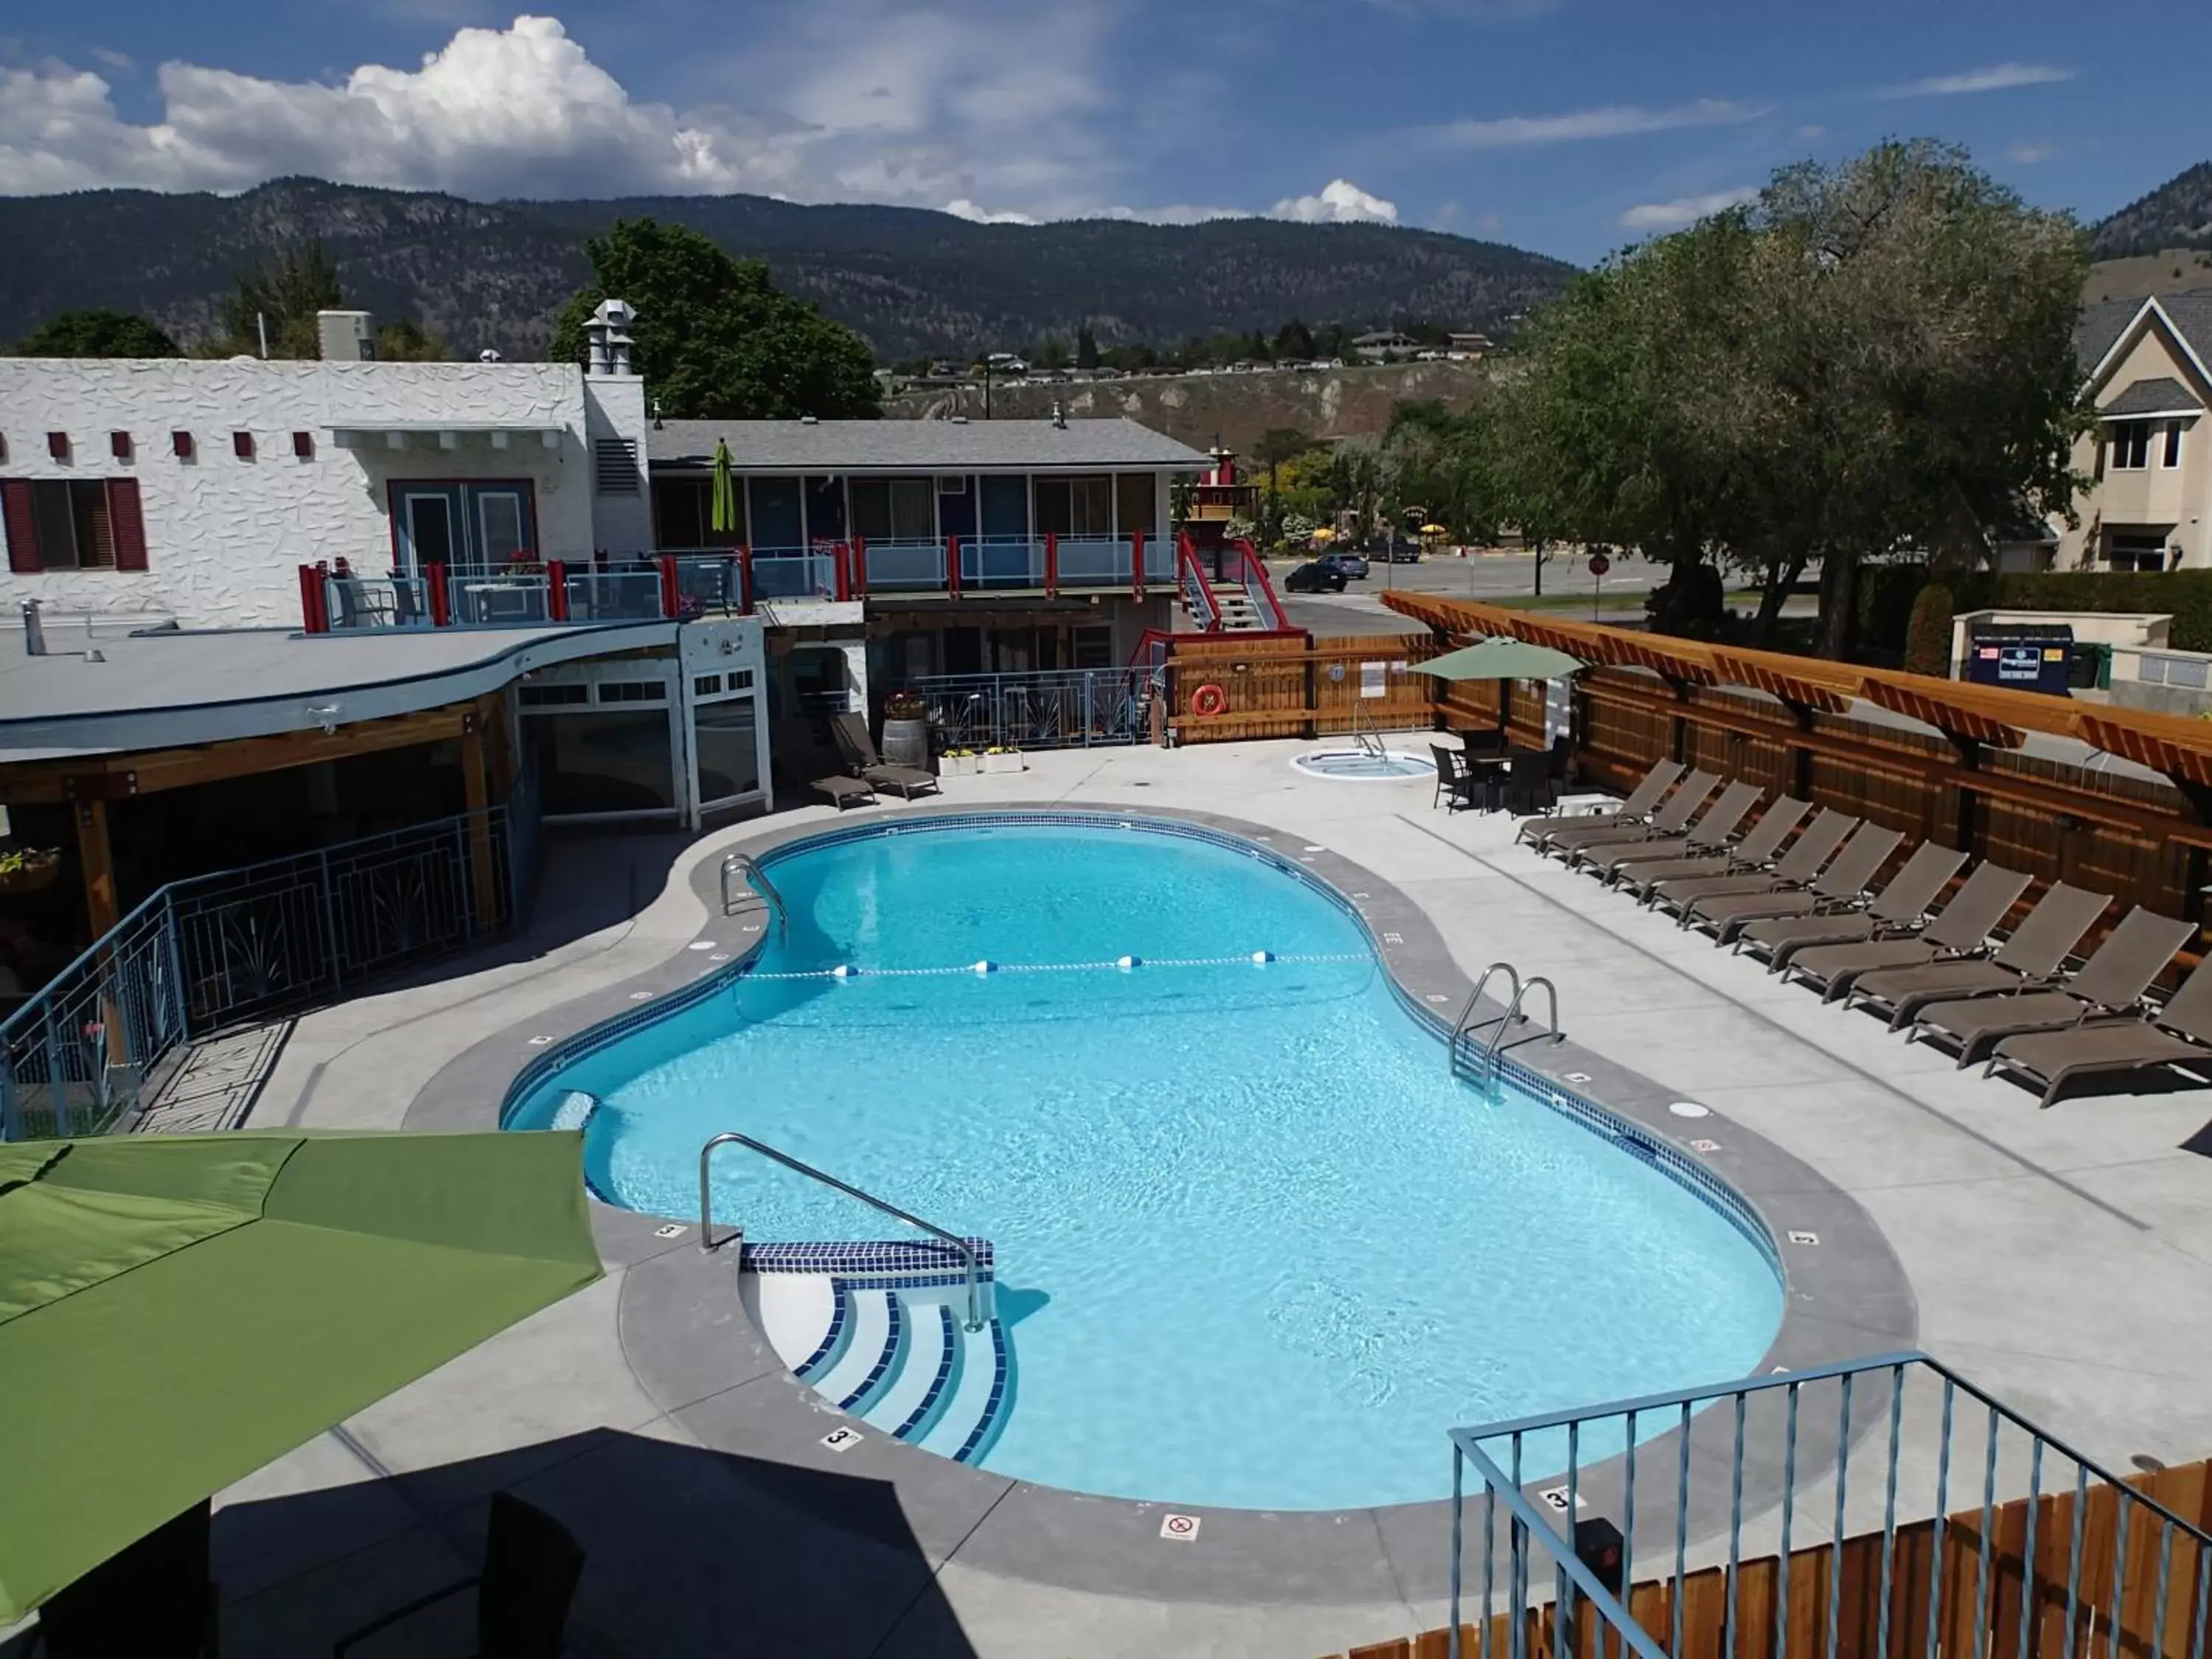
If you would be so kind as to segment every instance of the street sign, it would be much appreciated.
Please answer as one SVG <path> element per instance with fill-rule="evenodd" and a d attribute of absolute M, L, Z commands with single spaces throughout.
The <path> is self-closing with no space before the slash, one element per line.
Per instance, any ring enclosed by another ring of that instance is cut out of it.
<path fill-rule="evenodd" d="M 1588 562 L 1588 569 L 1594 577 L 1601 577 L 1610 571 L 1610 561 L 1606 554 L 1601 552 L 1591 555 Z"/>

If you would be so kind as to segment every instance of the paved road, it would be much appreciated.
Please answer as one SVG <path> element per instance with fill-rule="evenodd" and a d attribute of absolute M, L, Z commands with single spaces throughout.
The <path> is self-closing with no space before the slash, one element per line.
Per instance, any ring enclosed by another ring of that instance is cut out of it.
<path fill-rule="evenodd" d="M 1372 564 L 1370 578 L 1352 582 L 1343 594 L 1292 594 L 1285 590 L 1285 579 L 1300 561 L 1271 561 L 1268 571 L 1291 623 L 1321 635 L 1402 630 L 1407 621 L 1383 605 L 1379 596 L 1390 588 L 1478 600 L 1534 592 L 1534 560 L 1527 555 L 1431 556 L 1413 565 Z M 1664 580 L 1665 566 L 1619 556 L 1602 582 L 1604 594 L 1644 593 Z M 1580 560 L 1557 555 L 1546 562 L 1543 572 L 1545 592 L 1590 595 L 1594 584 Z M 1588 617 L 1588 611 L 1571 609 L 1558 615 Z"/>

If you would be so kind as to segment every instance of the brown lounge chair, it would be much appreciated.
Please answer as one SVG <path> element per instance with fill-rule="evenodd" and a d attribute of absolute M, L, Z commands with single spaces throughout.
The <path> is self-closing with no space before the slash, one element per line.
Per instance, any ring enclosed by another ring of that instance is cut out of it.
<path fill-rule="evenodd" d="M 1761 797 L 1757 785 L 1739 781 L 1730 783 L 1695 822 L 1679 836 L 1657 836 L 1638 842 L 1601 844 L 1577 855 L 1609 884 L 1627 865 L 1646 861 L 1664 861 L 1722 852 L 1735 837 L 1741 823 Z M 1568 860 L 1571 867 L 1577 860 L 1571 855 Z"/>
<path fill-rule="evenodd" d="M 1771 805 L 1736 844 L 1715 855 L 1639 860 L 1618 866 L 1616 884 L 1626 890 L 1643 893 L 1644 903 L 1650 903 L 1657 883 L 1671 880 L 1686 880 L 1708 876 L 1748 873 L 1771 867 L 1785 840 L 1795 831 L 1812 807 L 1808 802 L 1784 797 Z"/>
<path fill-rule="evenodd" d="M 1563 828 L 1644 822 L 1666 791 L 1683 775 L 1684 766 L 1670 759 L 1656 763 L 1627 798 L 1609 812 L 1565 817 L 1549 813 L 1524 819 L 1516 826 L 1516 842 L 1525 842 L 1540 851 L 1544 851 L 1553 833 Z"/>
<path fill-rule="evenodd" d="M 2204 1081 L 2212 1081 L 2212 965 L 2199 965 L 2164 1006 L 2144 1020 L 2105 1021 L 2075 1026 L 2063 1030 L 2007 1037 L 1998 1043 L 1985 1068 L 1985 1076 L 2001 1070 L 2035 1079 L 2045 1085 L 2039 1105 L 2048 1109 L 2068 1083 L 2077 1077 L 2173 1066 L 2191 1069 Z"/>
<path fill-rule="evenodd" d="M 1988 958 L 1937 962 L 1917 967 L 1885 969 L 1860 975 L 1845 997 L 1845 1006 L 1875 1005 L 1888 1011 L 1893 1030 L 1911 1024 L 1921 1007 L 1939 1001 L 2043 987 L 2057 975 L 2069 955 L 2112 901 L 2107 896 L 2057 883 L 2051 887 L 2020 925 Z"/>
<path fill-rule="evenodd" d="M 876 796 L 871 784 L 860 779 L 844 776 L 830 776 L 814 780 L 810 787 L 829 798 L 842 812 L 848 805 L 875 803 Z"/>
<path fill-rule="evenodd" d="M 1791 956 L 1783 970 L 1785 980 L 1797 978 L 1820 988 L 1826 1002 L 1845 995 L 1858 976 L 1865 973 L 1980 954 L 1995 947 L 1992 936 L 2030 882 L 2030 876 L 1986 862 L 1977 866 L 1960 889 L 1916 936 L 1802 948 Z"/>
<path fill-rule="evenodd" d="M 1823 909 L 1863 902 L 1877 872 L 1886 864 L 1903 839 L 1902 833 L 1862 823 L 1837 857 L 1810 882 L 1792 886 L 1778 883 L 1769 890 L 1718 893 L 1690 900 L 1681 911 L 1681 926 L 1710 931 L 1717 944 L 1729 944 L 1740 929 L 1756 920 L 1817 914 Z"/>
<path fill-rule="evenodd" d="M 1584 852 L 1605 844 L 1626 845 L 1680 833 L 1721 781 L 1716 775 L 1698 769 L 1686 775 L 1662 805 L 1654 809 L 1647 821 L 1626 825 L 1609 818 L 1583 825 L 1568 824 L 1548 836 L 1538 849 L 1542 853 L 1560 854 L 1571 864 Z"/>
<path fill-rule="evenodd" d="M 1966 860 L 1966 853 L 1924 842 L 1865 907 L 1827 910 L 1808 916 L 1771 917 L 1752 922 L 1737 933 L 1732 949 L 1739 954 L 1747 949 L 1766 959 L 1770 974 L 1783 970 L 1797 951 L 1809 947 L 1878 939 L 1908 932 L 1922 923 L 1936 898 Z"/>
<path fill-rule="evenodd" d="M 2079 970 L 2058 988 L 1929 1004 L 1920 1007 L 1906 1037 L 1909 1042 L 1930 1034 L 1946 1036 L 1957 1044 L 1960 1069 L 1979 1059 L 1985 1047 L 2008 1036 L 2064 1029 L 2096 1018 L 2129 1014 L 2181 948 L 2198 933 L 2196 926 L 2137 907 L 2107 936 Z"/>
<path fill-rule="evenodd" d="M 859 715 L 848 712 L 832 717 L 832 732 L 849 765 L 875 788 L 894 790 L 908 799 L 917 793 L 939 793 L 941 788 L 935 775 L 923 769 L 883 763 L 865 722 Z"/>
<path fill-rule="evenodd" d="M 1770 871 L 1664 878 L 1651 884 L 1646 897 L 1652 902 L 1682 914 L 1686 927 L 1688 908 L 1704 898 L 1766 891 L 1809 884 L 1859 821 L 1832 809 L 1822 809 L 1795 839 Z"/>

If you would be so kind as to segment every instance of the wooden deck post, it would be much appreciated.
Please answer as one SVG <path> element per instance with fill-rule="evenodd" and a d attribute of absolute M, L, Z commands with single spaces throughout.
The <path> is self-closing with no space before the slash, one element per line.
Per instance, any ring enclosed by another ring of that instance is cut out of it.
<path fill-rule="evenodd" d="M 489 932 L 499 923 L 496 874 L 493 866 L 493 848 L 489 819 L 490 803 L 481 712 L 472 711 L 464 720 L 460 742 L 464 787 L 469 818 L 468 830 L 476 919 L 479 932 Z"/>

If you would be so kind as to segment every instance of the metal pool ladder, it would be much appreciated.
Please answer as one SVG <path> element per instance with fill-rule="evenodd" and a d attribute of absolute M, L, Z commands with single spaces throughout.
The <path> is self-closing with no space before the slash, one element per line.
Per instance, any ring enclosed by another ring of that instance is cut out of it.
<path fill-rule="evenodd" d="M 1464 1071 L 1485 1087 L 1494 1085 L 1497 1079 L 1498 1055 L 1508 1030 L 1516 1024 L 1527 1023 L 1528 1018 L 1522 1011 L 1526 994 L 1540 985 L 1547 997 L 1549 1039 L 1555 1043 L 1564 1039 L 1559 1024 L 1556 986 L 1547 977 L 1536 975 L 1524 981 L 1512 964 L 1501 961 L 1488 965 L 1478 978 L 1454 1026 L 1449 1046 L 1449 1063 L 1455 1077 Z M 1498 972 L 1505 975 L 1513 989 L 1505 1014 L 1477 1022 L 1473 1018 L 1489 979 Z M 1486 1026 L 1492 1026 L 1475 1064 L 1462 1067 L 1463 1046 Z"/>
<path fill-rule="evenodd" d="M 723 1145 L 738 1144 L 788 1169 L 866 1204 L 934 1237 L 958 1253 L 965 1267 L 967 1304 L 964 1329 L 971 1333 L 983 1328 L 978 1255 L 970 1244 L 949 1231 L 761 1141 L 736 1132 L 723 1132 L 710 1138 L 702 1146 L 699 1161 L 702 1251 L 710 1253 L 719 1246 L 713 1236 L 712 1197 L 709 1176 L 713 1153 Z M 743 1242 L 744 1230 L 740 1224 L 723 1243 Z"/>
<path fill-rule="evenodd" d="M 737 907 L 740 890 L 732 887 L 732 876 L 738 878 L 744 888 L 758 895 L 775 920 L 779 940 L 787 942 L 788 913 L 784 899 L 757 861 L 749 855 L 733 852 L 723 859 L 719 874 L 723 915 L 732 915 Z"/>

